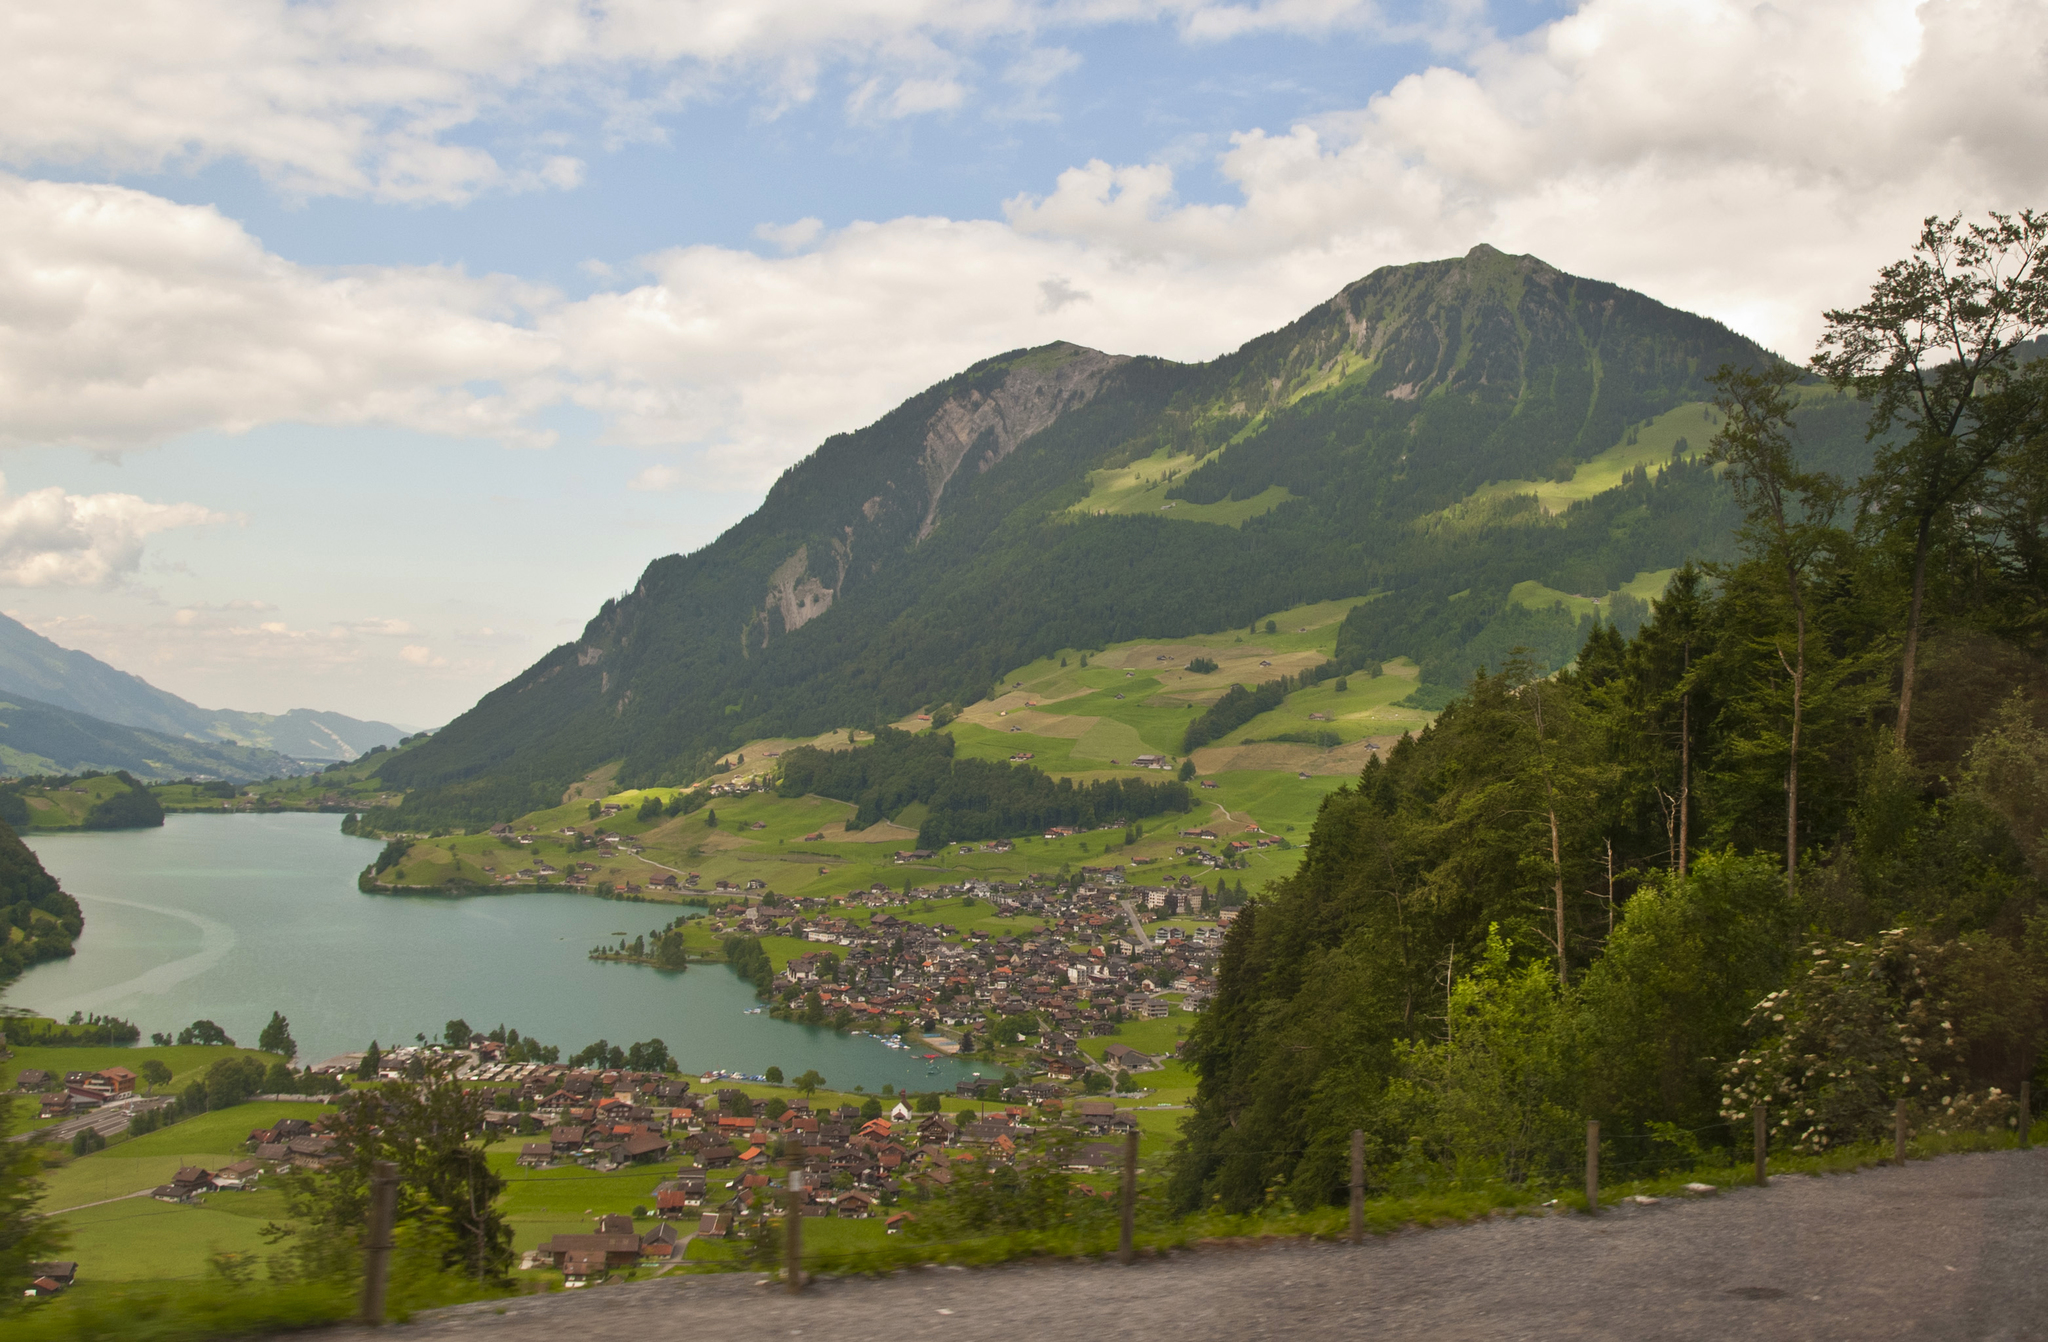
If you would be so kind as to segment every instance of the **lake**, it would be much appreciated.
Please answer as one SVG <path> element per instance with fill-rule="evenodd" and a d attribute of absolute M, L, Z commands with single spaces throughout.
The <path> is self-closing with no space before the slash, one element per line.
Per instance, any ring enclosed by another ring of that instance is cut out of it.
<path fill-rule="evenodd" d="M 486 1031 L 502 1023 L 571 1053 L 600 1038 L 621 1045 L 659 1037 L 687 1071 L 728 1070 L 757 1075 L 773 1064 L 792 1076 L 813 1067 L 835 1088 L 949 1089 L 974 1067 L 944 1058 L 933 1076 L 918 1053 L 758 1014 L 752 989 L 724 965 L 699 965 L 681 973 L 587 959 L 591 947 L 646 932 L 689 909 L 538 892 L 446 898 L 362 894 L 354 881 L 380 844 L 340 834 L 336 815 L 293 814 L 268 816 L 171 816 L 162 829 L 23 837 L 84 910 L 85 927 L 74 958 L 31 968 L 6 994 L 10 1002 L 63 1020 L 76 1010 L 132 1019 L 147 1037 L 208 1018 L 251 1047 L 274 1009 L 289 1019 L 303 1063 L 368 1046 L 437 1038 L 453 1017 Z"/>

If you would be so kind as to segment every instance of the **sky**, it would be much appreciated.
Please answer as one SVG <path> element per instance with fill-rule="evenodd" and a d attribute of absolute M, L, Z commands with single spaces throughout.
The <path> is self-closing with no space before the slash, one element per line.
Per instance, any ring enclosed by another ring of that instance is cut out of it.
<path fill-rule="evenodd" d="M 1860 303 L 1881 266 L 1906 254 L 1924 216 L 2048 205 L 2048 8 L 2037 1 L 1430 0 L 612 0 L 334 0 L 12 0 L 0 13 L 0 610 L 206 707 L 328 709 L 416 728 L 440 724 L 564 640 L 656 557 L 707 545 L 812 448 L 981 358 L 1062 338 L 1120 353 L 1207 360 L 1285 323 L 1376 267 L 1461 254 L 1482 241 L 1715 317 L 1796 360 L 1810 353 L 1826 309 Z"/>

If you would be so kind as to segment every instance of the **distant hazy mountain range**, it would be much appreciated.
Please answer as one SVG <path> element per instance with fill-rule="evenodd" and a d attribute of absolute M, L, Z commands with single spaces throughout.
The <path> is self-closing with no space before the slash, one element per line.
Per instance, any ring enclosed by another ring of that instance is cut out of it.
<path fill-rule="evenodd" d="M 405 734 L 393 724 L 363 721 L 337 713 L 298 708 L 281 715 L 200 707 L 80 651 L 63 648 L 12 619 L 0 615 L 0 695 L 10 702 L 0 706 L 0 763 L 11 773 L 127 768 L 140 777 L 158 778 L 200 775 L 239 779 L 304 772 L 290 762 L 352 759 L 378 745 L 393 745 Z"/>

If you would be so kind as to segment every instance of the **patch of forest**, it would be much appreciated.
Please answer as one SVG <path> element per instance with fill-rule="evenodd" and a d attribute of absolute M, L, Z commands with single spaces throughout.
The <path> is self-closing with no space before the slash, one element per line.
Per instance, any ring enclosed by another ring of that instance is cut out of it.
<path fill-rule="evenodd" d="M 919 847 L 935 848 L 951 842 L 1024 836 L 1055 827 L 1091 828 L 1190 809 L 1194 802 L 1185 782 L 1119 778 L 1078 783 L 1066 778 L 1055 780 L 1032 765 L 956 758 L 951 736 L 934 732 L 914 734 L 885 726 L 871 743 L 847 751 L 800 747 L 783 755 L 778 792 L 783 796 L 821 795 L 855 803 L 857 813 L 845 823 L 848 830 L 862 830 L 917 802 L 929 809 L 919 831 Z"/>

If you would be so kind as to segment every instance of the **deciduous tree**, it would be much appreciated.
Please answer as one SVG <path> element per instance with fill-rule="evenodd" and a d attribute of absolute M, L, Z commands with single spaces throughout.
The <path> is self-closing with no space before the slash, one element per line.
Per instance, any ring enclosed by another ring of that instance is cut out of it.
<path fill-rule="evenodd" d="M 1896 742 L 1906 744 L 1932 549 L 1960 510 L 1973 503 L 1999 463 L 2039 421 L 2031 387 L 2013 382 L 2019 347 L 2048 328 L 2048 215 L 2022 210 L 2017 216 L 1992 211 L 1984 224 L 1929 216 L 1909 257 L 1884 267 L 1864 305 L 1831 312 L 1812 366 L 1838 385 L 1874 402 L 1867 433 L 1880 443 L 1873 469 L 1862 483 L 1866 522 L 1910 539 L 1910 577 L 1895 727 Z"/>

